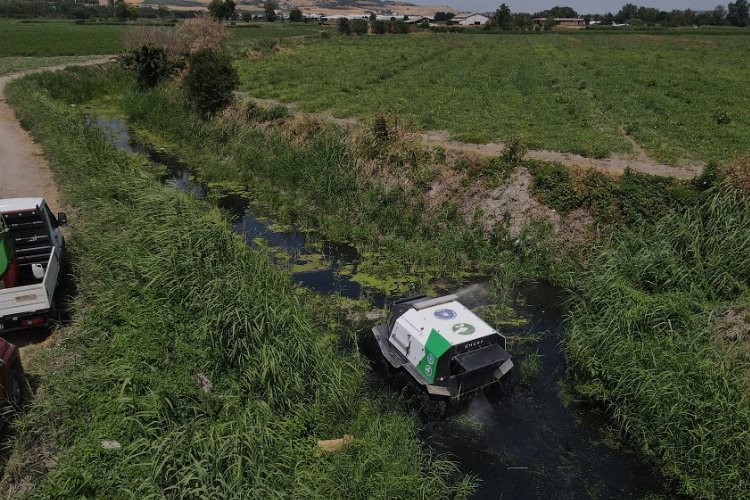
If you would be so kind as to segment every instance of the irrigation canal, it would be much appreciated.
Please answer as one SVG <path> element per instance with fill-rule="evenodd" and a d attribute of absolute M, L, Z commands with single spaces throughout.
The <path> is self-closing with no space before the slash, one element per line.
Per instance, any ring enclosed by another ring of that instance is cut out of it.
<path fill-rule="evenodd" d="M 607 419 L 600 409 L 564 396 L 565 359 L 559 340 L 564 331 L 561 291 L 541 282 L 519 287 L 514 293 L 514 310 L 529 321 L 519 326 L 505 326 L 498 329 L 505 335 L 539 338 L 521 349 L 539 359 L 539 370 L 530 382 L 520 383 L 517 373 L 506 388 L 479 394 L 451 410 L 446 419 L 423 417 L 422 438 L 437 452 L 450 454 L 458 460 L 462 471 L 482 480 L 474 498 L 634 498 L 675 496 L 654 468 L 607 429 Z M 231 214 L 233 227 L 249 245 L 256 245 L 259 237 L 269 246 L 299 257 L 296 264 L 305 264 L 304 257 L 316 252 L 327 268 L 293 273 L 295 283 L 323 294 L 337 294 L 354 299 L 366 298 L 376 308 L 381 308 L 392 298 L 365 287 L 338 271 L 345 266 L 357 266 L 361 258 L 355 247 L 317 239 L 314 248 L 308 248 L 309 234 L 295 231 L 276 231 L 270 219 L 259 215 L 247 198 L 230 194 L 217 197 L 217 204 Z M 152 162 L 166 168 L 163 182 L 200 198 L 209 197 L 210 188 L 200 181 L 191 167 L 176 157 L 136 140 L 122 121 L 97 117 L 89 123 L 100 129 L 113 145 L 126 151 L 145 155 Z M 487 304 L 487 284 L 476 283 L 456 291 L 468 307 L 475 308 Z M 376 372 L 373 385 L 380 390 L 394 390 L 406 394 L 399 385 L 402 381 L 387 380 Z M 360 332 L 360 338 L 367 338 L 370 325 Z"/>

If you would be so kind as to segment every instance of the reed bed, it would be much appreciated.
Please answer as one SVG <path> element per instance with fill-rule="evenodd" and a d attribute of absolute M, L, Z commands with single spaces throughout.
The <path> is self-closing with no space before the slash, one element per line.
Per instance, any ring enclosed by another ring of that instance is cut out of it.
<path fill-rule="evenodd" d="M 750 199 L 726 187 L 711 192 L 705 201 L 680 213 L 670 213 L 653 224 L 646 224 L 615 235 L 588 272 L 576 277 L 577 292 L 570 315 L 571 329 L 565 344 L 584 392 L 607 404 L 620 428 L 670 475 L 678 478 L 685 493 L 703 497 L 746 498 L 750 492 L 750 469 L 746 466 L 750 451 L 750 408 L 747 357 L 733 355 L 715 332 L 718 319 L 734 304 L 746 301 L 750 276 Z"/>

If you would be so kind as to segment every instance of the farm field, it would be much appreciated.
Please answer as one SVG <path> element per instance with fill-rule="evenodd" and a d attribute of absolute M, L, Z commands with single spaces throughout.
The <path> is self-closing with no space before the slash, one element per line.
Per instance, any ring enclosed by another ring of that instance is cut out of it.
<path fill-rule="evenodd" d="M 122 36 L 130 26 L 126 24 L 77 24 L 67 21 L 46 21 L 34 22 L 0 19 L 0 58 L 11 57 L 37 57 L 114 54 L 120 52 Z M 317 34 L 321 28 L 311 24 L 285 24 L 253 23 L 234 26 L 230 31 L 232 48 L 248 47 L 249 42 L 264 39 L 274 39 Z"/>
<path fill-rule="evenodd" d="M 600 33 L 521 35 L 480 35 L 430 34 L 401 37 L 361 37 L 308 41 L 298 50 L 273 52 L 262 58 L 238 62 L 244 89 L 254 96 L 296 102 L 305 110 L 329 110 L 338 116 L 368 116 L 381 110 L 412 119 L 420 129 L 446 129 L 459 139 L 480 142 L 501 141 L 519 134 L 530 147 L 576 153 L 592 157 L 634 153 L 628 134 L 654 158 L 671 164 L 730 160 L 750 149 L 750 95 L 742 89 L 750 76 L 750 54 L 745 50 L 750 39 L 746 33 L 712 31 L 703 33 L 613 35 Z"/>
<path fill-rule="evenodd" d="M 89 24 L 79 25 L 72 22 L 59 21 L 53 22 L 27 22 L 0 20 L 0 57 L 21 56 L 60 56 L 113 54 L 119 52 L 121 45 L 121 38 L 127 26 L 106 24 L 98 25 Z"/>

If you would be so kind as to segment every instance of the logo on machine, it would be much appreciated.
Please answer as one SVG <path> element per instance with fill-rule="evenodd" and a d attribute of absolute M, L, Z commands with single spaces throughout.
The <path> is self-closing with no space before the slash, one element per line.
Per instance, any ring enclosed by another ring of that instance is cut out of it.
<path fill-rule="evenodd" d="M 428 353 L 427 361 L 429 365 L 430 365 L 434 364 L 435 360 L 434 356 L 431 352 L 429 355 Z"/>
<path fill-rule="evenodd" d="M 441 309 L 437 310 L 434 312 L 434 316 L 438 318 L 438 319 L 449 320 L 456 318 L 457 314 L 454 310 L 445 308 L 446 309 Z"/>
<path fill-rule="evenodd" d="M 452 328 L 453 332 L 459 335 L 471 335 L 475 333 L 476 329 L 472 324 L 466 323 L 458 323 L 454 324 Z"/>

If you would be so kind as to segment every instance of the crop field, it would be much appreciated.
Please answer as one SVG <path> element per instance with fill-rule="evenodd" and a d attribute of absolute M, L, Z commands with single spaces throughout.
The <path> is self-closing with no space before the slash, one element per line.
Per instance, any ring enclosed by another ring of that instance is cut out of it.
<path fill-rule="evenodd" d="M 750 96 L 743 87 L 750 77 L 750 53 L 746 50 L 750 37 L 742 32 L 681 33 L 677 34 L 604 34 L 476 35 L 440 34 L 312 40 L 295 50 L 274 52 L 263 58 L 238 62 L 244 88 L 254 96 L 294 101 L 306 110 L 329 110 L 339 116 L 366 116 L 382 110 L 411 118 L 420 129 L 446 129 L 459 139 L 479 142 L 500 141 L 519 134 L 530 147 L 577 153 L 593 157 L 633 152 L 630 135 L 654 158 L 669 163 L 729 160 L 750 149 Z"/>
<path fill-rule="evenodd" d="M 122 25 L 98 25 L 88 24 L 78 25 L 72 22 L 25 22 L 0 20 L 0 57 L 13 56 L 61 56 L 115 54 L 120 50 L 121 38 L 126 27 Z"/>
<path fill-rule="evenodd" d="M 129 25 L 121 24 L 77 24 L 66 21 L 52 21 L 26 22 L 14 20 L 0 20 L 0 58 L 31 56 L 36 57 L 115 54 L 121 50 L 121 39 Z M 234 26 L 230 29 L 232 48 L 242 48 L 254 41 L 269 39 L 276 39 L 317 34 L 321 28 L 312 24 L 283 24 L 255 23 Z"/>

